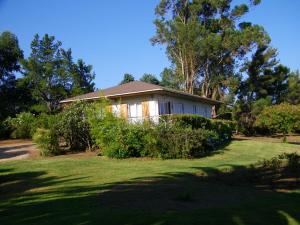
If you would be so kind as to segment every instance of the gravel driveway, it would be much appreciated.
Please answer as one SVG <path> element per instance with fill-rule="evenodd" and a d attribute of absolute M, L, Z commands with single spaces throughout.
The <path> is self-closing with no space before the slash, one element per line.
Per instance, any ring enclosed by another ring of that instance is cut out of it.
<path fill-rule="evenodd" d="M 6 140 L 4 141 L 0 141 L 0 162 L 11 160 L 16 160 L 28 158 L 35 155 L 38 155 L 38 151 L 32 141 L 28 140 Z"/>

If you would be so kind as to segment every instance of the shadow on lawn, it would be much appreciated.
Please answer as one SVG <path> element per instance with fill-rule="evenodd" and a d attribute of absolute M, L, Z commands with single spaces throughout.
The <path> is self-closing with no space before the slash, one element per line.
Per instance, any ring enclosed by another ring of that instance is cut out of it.
<path fill-rule="evenodd" d="M 161 225 L 172 224 L 234 224 L 239 225 L 260 224 L 297 225 L 300 220 L 300 193 L 290 191 L 300 188 L 300 168 L 298 164 L 289 165 L 289 160 L 286 164 L 276 161 L 265 161 L 252 167 L 240 167 L 232 166 L 230 170 L 222 172 L 210 167 L 198 167 L 199 172 L 194 174 L 188 173 L 173 173 L 161 174 L 161 176 L 140 178 L 125 182 L 97 185 L 74 186 L 65 188 L 30 194 L 33 201 L 0 209 L 1 225 L 10 224 L 37 224 L 41 225 L 52 224 L 125 224 L 129 225 L 148 224 L 157 224 Z M 44 172 L 24 173 L 12 173 L 9 180 L 3 187 L 15 190 L 15 194 L 23 193 L 31 188 L 30 184 L 36 187 L 45 187 L 54 184 L 66 184 L 73 180 L 51 177 L 43 178 Z M 26 188 L 19 190 L 7 185 L 12 185 L 14 179 L 22 181 Z M 53 199 L 44 199 L 42 195 L 57 195 L 61 196 Z M 9 176 L 0 177 L 3 183 Z M 12 171 L 1 171 L 5 173 Z M 1 191 L 1 200 L 3 196 Z"/>

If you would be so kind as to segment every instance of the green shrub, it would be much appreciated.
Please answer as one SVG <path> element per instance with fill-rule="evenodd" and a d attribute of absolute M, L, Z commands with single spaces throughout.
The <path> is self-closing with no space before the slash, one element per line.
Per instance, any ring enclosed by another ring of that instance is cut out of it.
<path fill-rule="evenodd" d="M 199 157 L 205 155 L 209 152 L 214 148 L 212 144 L 216 134 L 210 131 L 202 129 L 193 129 L 189 127 L 176 124 L 167 125 L 167 126 L 160 124 L 154 128 L 153 133 L 153 140 L 156 140 L 149 146 L 145 145 L 147 146 L 149 156 L 163 158 L 163 159 L 172 158 L 190 158 Z"/>
<path fill-rule="evenodd" d="M 233 131 L 236 129 L 236 123 L 232 121 L 224 120 L 220 120 L 210 119 L 197 115 L 169 115 L 167 116 L 163 116 L 161 122 L 169 124 L 169 123 L 174 124 L 185 127 L 190 127 L 193 129 L 203 129 L 214 132 L 214 136 L 217 135 L 214 139 L 216 147 L 220 145 L 224 144 L 230 141 L 232 136 Z"/>
<path fill-rule="evenodd" d="M 210 129 L 211 127 L 211 121 L 213 120 L 197 115 L 189 114 L 191 115 L 185 114 L 175 114 L 173 115 L 164 115 L 160 117 L 161 122 L 174 123 L 184 126 L 190 126 L 194 129 L 202 128 L 203 129 Z"/>
<path fill-rule="evenodd" d="M 165 123 L 161 123 L 157 125 L 146 123 L 131 124 L 120 118 L 116 118 L 110 113 L 106 112 L 102 117 L 97 119 L 92 118 L 93 123 L 90 124 L 92 135 L 97 145 L 101 148 L 102 154 L 111 157 L 116 158 L 139 157 L 143 156 L 157 157 L 165 159 L 170 158 L 190 158 L 203 156 L 217 148 L 224 140 L 228 141 L 230 135 L 220 138 L 218 133 L 212 130 L 208 130 L 201 128 L 195 129 L 188 125 L 179 122 Z M 215 126 L 220 131 L 227 132 L 228 127 L 219 121 L 213 122 L 209 121 L 211 127 Z"/>
<path fill-rule="evenodd" d="M 70 150 L 80 150 L 91 149 L 92 145 L 92 141 L 91 138 L 89 125 L 87 116 L 88 104 L 84 102 L 75 102 L 64 109 L 58 116 L 59 117 L 58 122 L 58 128 L 60 135 L 64 138 Z"/>
<path fill-rule="evenodd" d="M 7 120 L 3 120 L 5 121 L 1 121 L 0 124 L 0 139 L 5 139 L 9 138 L 12 131 L 10 126 L 9 125 Z"/>
<path fill-rule="evenodd" d="M 233 117 L 236 122 L 237 126 L 237 130 L 245 135 L 249 135 L 250 136 L 256 134 L 267 134 L 270 132 L 266 129 L 260 129 L 262 128 L 256 126 L 255 123 L 257 117 L 263 110 L 265 108 L 271 105 L 272 105 L 272 98 L 268 97 L 267 98 L 263 98 L 255 101 L 246 101 L 242 99 L 239 99 L 234 106 L 233 111 Z"/>
<path fill-rule="evenodd" d="M 23 112 L 19 114 L 17 114 L 15 118 L 10 118 L 6 119 L 3 123 L 3 125 L 9 134 L 10 138 L 18 138 L 22 139 L 28 138 L 32 138 L 37 129 L 38 128 L 42 128 L 49 129 L 53 124 L 57 122 L 57 116 L 55 115 L 39 114 L 41 115 L 35 116 L 34 114 L 27 112 Z"/>
<path fill-rule="evenodd" d="M 151 130 L 143 124 L 131 124 L 120 118 L 115 117 L 114 115 L 109 112 L 104 112 L 103 116 L 98 114 L 102 111 L 98 107 L 89 114 L 89 118 L 91 130 L 91 134 L 97 146 L 99 146 L 103 155 L 110 157 L 118 158 L 137 157 L 144 155 L 144 151 L 146 140 L 148 136 L 147 133 Z"/>
<path fill-rule="evenodd" d="M 230 141 L 232 137 L 233 132 L 236 128 L 236 124 L 232 121 L 220 120 L 212 120 L 211 123 L 211 127 L 208 129 L 215 132 L 218 136 L 218 145 L 221 145 L 226 143 Z"/>
<path fill-rule="evenodd" d="M 32 114 L 28 112 L 24 112 L 17 114 L 15 118 L 8 118 L 6 121 L 6 122 L 12 131 L 11 135 L 11 138 L 20 138 L 22 139 L 31 138 L 34 133 L 36 129 L 35 122 L 35 116 Z"/>
<path fill-rule="evenodd" d="M 239 167 L 227 170 L 223 172 L 218 172 L 213 176 L 207 178 L 210 179 L 217 180 L 232 185 L 244 185 L 248 186 L 252 185 L 256 187 L 262 187 L 266 190 L 273 190 L 285 188 L 286 189 L 292 189 L 297 188 L 297 182 L 293 182 L 299 180 L 300 168 L 300 156 L 296 153 L 285 153 L 267 160 L 260 161 L 247 167 Z"/>
<path fill-rule="evenodd" d="M 286 135 L 289 133 L 297 131 L 299 123 L 300 117 L 300 107 L 296 105 L 292 105 L 285 103 L 283 103 L 283 104 L 266 107 L 257 118 L 255 123 L 258 127 L 270 130 L 270 132 L 275 133 L 282 133 L 284 136 L 284 142 L 286 139 Z"/>
<path fill-rule="evenodd" d="M 58 116 L 56 115 L 49 115 L 45 113 L 42 113 L 35 118 L 35 122 L 34 126 L 37 130 L 37 128 L 42 128 L 49 129 L 55 125 L 59 120 Z"/>
<path fill-rule="evenodd" d="M 96 145 L 101 149 L 102 154 L 109 157 L 120 158 L 148 156 L 152 157 L 167 158 L 190 158 L 203 156 L 214 150 L 225 143 L 230 141 L 234 125 L 231 121 L 213 120 L 194 115 L 185 115 L 163 116 L 159 124 L 155 125 L 148 122 L 133 124 L 129 123 L 123 119 L 115 117 L 112 113 L 106 111 L 103 107 L 95 106 L 89 113 L 89 120 L 92 136 L 95 140 Z"/>
<path fill-rule="evenodd" d="M 41 155 L 44 156 L 50 156 L 57 155 L 62 152 L 61 151 L 59 147 L 59 137 L 55 129 L 48 129 L 38 128 L 35 133 L 33 137 L 34 142 L 38 145 L 40 152 Z"/>

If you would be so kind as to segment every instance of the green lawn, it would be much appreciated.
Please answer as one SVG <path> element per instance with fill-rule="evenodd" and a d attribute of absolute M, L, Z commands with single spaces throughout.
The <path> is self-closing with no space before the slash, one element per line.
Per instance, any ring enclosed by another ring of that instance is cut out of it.
<path fill-rule="evenodd" d="M 300 224 L 300 187 L 292 190 L 264 190 L 249 186 L 225 184 L 217 180 L 207 180 L 203 178 L 204 174 L 209 176 L 217 170 L 223 170 L 228 167 L 241 168 L 263 159 L 269 159 L 284 152 L 300 152 L 300 145 L 293 144 L 271 143 L 260 141 L 243 140 L 245 141 L 235 141 L 218 154 L 195 160 L 162 160 L 140 159 L 113 160 L 94 156 L 75 157 L 67 156 L 6 162 L 0 164 L 0 225 L 7 225 L 25 224 L 32 225 L 107 224 L 123 224 L 130 225 L 145 224 L 170 225 L 179 224 L 185 225 L 192 224 L 235 224 L 239 225 L 258 224 L 272 224 L 293 225 Z"/>

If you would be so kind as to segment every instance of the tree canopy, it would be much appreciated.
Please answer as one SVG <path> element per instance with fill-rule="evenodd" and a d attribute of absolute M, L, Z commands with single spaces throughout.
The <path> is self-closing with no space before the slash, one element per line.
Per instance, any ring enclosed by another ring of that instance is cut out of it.
<path fill-rule="evenodd" d="M 23 58 L 23 52 L 19 47 L 18 41 L 17 37 L 13 34 L 7 31 L 0 34 L 0 40 L 0 85 L 5 79 L 9 79 L 13 76 L 12 72 L 21 70 L 20 69 L 19 60 Z"/>
<path fill-rule="evenodd" d="M 65 50 L 61 48 L 62 44 L 60 41 L 56 41 L 54 36 L 50 36 L 47 34 L 41 38 L 36 34 L 31 44 L 31 53 L 29 57 L 22 62 L 24 75 L 23 84 L 29 88 L 33 97 L 38 103 L 35 108 L 51 113 L 56 111 L 58 109 L 60 101 L 67 97 L 93 91 L 94 87 L 93 78 L 94 80 L 95 75 L 92 71 L 92 66 L 85 64 L 80 58 L 77 63 L 73 62 L 71 49 Z"/>
<path fill-rule="evenodd" d="M 160 82 L 156 77 L 156 76 L 152 74 L 148 74 L 146 73 L 140 78 L 140 82 L 141 81 L 157 85 L 161 84 L 160 83 Z"/>
<path fill-rule="evenodd" d="M 300 104 L 300 76 L 299 71 L 297 71 L 291 73 L 288 78 L 288 86 L 286 96 L 286 101 L 290 103 L 295 105 L 296 104 Z"/>
<path fill-rule="evenodd" d="M 150 40 L 154 44 L 161 44 L 166 46 L 167 55 L 175 67 L 176 74 L 182 82 L 182 86 L 188 93 L 194 93 L 197 84 L 201 95 L 215 99 L 222 99 L 232 77 L 235 73 L 236 68 L 246 55 L 259 44 L 261 45 L 270 42 L 269 37 L 262 27 L 258 25 L 254 25 L 248 22 L 241 21 L 242 17 L 249 11 L 250 7 L 257 5 L 261 1 L 252 1 L 248 4 L 232 5 L 232 0 L 161 0 L 157 6 L 155 11 L 157 18 L 154 23 L 156 27 L 156 35 Z"/>
<path fill-rule="evenodd" d="M 130 74 L 126 73 L 125 73 L 123 77 L 123 80 L 119 83 L 122 84 L 123 84 L 131 82 L 135 80 L 134 76 Z"/>
<path fill-rule="evenodd" d="M 246 71 L 246 79 L 241 84 L 239 88 L 239 98 L 243 98 L 248 101 L 254 101 L 262 98 L 271 97 L 273 103 L 279 103 L 283 101 L 286 94 L 288 85 L 287 82 L 288 76 L 290 72 L 288 68 L 280 64 L 279 63 L 276 57 L 277 55 L 277 50 L 268 46 L 260 46 L 257 50 L 253 56 L 252 55 L 252 60 L 246 63 L 243 69 Z"/>
<path fill-rule="evenodd" d="M 20 71 L 20 66 L 19 62 L 23 57 L 23 51 L 20 49 L 17 37 L 13 34 L 9 32 L 4 32 L 0 34 L 0 109 L 1 107 L 0 114 L 0 122 L 8 116 L 12 116 L 21 109 L 20 105 L 18 108 L 17 103 L 20 99 L 19 97 L 20 91 L 17 87 L 17 82 L 15 73 Z M 23 96 L 25 96 L 25 91 Z"/>

